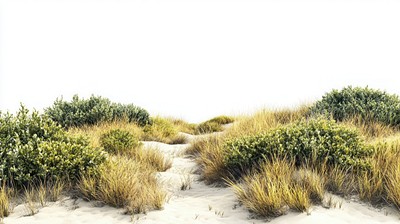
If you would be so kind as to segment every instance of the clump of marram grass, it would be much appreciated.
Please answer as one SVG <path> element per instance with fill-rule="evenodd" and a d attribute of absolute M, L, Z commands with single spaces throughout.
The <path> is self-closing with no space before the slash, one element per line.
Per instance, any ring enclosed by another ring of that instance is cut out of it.
<path fill-rule="evenodd" d="M 304 182 L 309 182 L 309 180 L 300 175 L 297 182 L 292 179 L 296 169 L 294 163 L 287 162 L 287 160 L 274 159 L 260 165 L 260 169 L 257 171 L 244 176 L 241 183 L 238 184 L 232 181 L 227 181 L 230 186 L 232 187 L 240 202 L 251 211 L 261 216 L 274 217 L 282 215 L 286 213 L 290 209 L 303 212 L 308 210 L 311 205 L 310 192 L 312 189 L 310 184 L 304 184 Z"/>
<path fill-rule="evenodd" d="M 101 167 L 98 176 L 92 176 L 86 175 L 82 176 L 77 186 L 80 193 L 88 200 L 97 200 L 112 206 L 126 208 L 128 213 L 132 214 L 145 212 L 149 210 L 162 208 L 166 198 L 166 194 L 158 185 L 154 169 L 146 164 L 130 159 L 124 156 L 113 156 Z"/>
<path fill-rule="evenodd" d="M 6 186 L 4 184 L 0 189 L 0 220 L 5 217 L 7 217 L 10 213 L 10 196 Z"/>
<path fill-rule="evenodd" d="M 167 117 L 166 120 L 170 121 L 175 127 L 179 132 L 182 132 L 190 134 L 195 134 L 195 132 L 196 124 L 189 123 L 181 119 L 174 118 L 170 117 Z"/>
<path fill-rule="evenodd" d="M 215 122 L 211 122 L 207 121 L 206 122 L 200 123 L 200 124 L 196 126 L 195 134 L 204 134 L 216 132 L 220 132 L 223 131 L 223 128 L 221 124 Z"/>
<path fill-rule="evenodd" d="M 178 141 L 179 139 L 183 139 L 178 137 L 178 131 L 170 120 L 159 117 L 156 117 L 152 118 L 153 123 L 144 127 L 143 132 L 142 140 L 147 141 L 156 141 L 163 142 L 168 144 L 175 143 L 182 143 L 182 141 Z"/>
<path fill-rule="evenodd" d="M 213 118 L 207 121 L 210 122 L 214 122 L 218 124 L 224 125 L 225 124 L 233 123 L 235 120 L 234 118 L 229 116 L 223 115 L 219 116 Z"/>
<path fill-rule="evenodd" d="M 373 140 L 378 138 L 387 137 L 395 134 L 397 129 L 393 127 L 386 125 L 385 124 L 378 121 L 372 120 L 364 119 L 360 116 L 353 116 L 355 117 L 351 117 L 347 118 L 343 121 L 341 123 L 347 126 L 357 128 L 362 135 L 367 139 L 369 140 Z"/>
<path fill-rule="evenodd" d="M 400 190 L 398 186 L 400 186 L 400 142 L 399 137 L 386 140 L 383 139 L 374 144 L 374 152 L 370 160 L 372 165 L 370 171 L 358 175 L 358 186 L 359 194 L 361 199 L 375 203 L 389 202 L 392 203 L 400 209 Z"/>
<path fill-rule="evenodd" d="M 221 116 L 215 117 L 211 119 L 201 123 L 196 126 L 195 130 L 195 134 L 204 134 L 216 132 L 220 132 L 224 130 L 224 129 L 222 125 L 228 124 L 234 122 L 234 118 L 227 116 L 223 115 Z"/>
<path fill-rule="evenodd" d="M 154 169 L 159 172 L 163 172 L 169 169 L 172 165 L 172 161 L 170 158 L 166 158 L 157 148 L 148 148 L 140 147 L 133 150 L 130 150 L 126 155 L 133 160 L 138 161 L 136 162 L 146 164 Z"/>

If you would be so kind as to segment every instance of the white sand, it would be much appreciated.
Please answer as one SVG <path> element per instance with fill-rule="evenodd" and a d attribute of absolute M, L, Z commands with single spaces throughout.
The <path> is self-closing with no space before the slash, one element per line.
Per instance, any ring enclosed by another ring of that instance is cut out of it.
<path fill-rule="evenodd" d="M 326 209 L 320 206 L 316 206 L 311 209 L 311 214 L 292 212 L 286 215 L 270 220 L 260 219 L 252 219 L 250 214 L 244 207 L 239 206 L 235 196 L 230 188 L 222 188 L 205 185 L 196 173 L 196 165 L 193 159 L 183 157 L 183 152 L 188 145 L 171 145 L 155 142 L 144 142 L 145 147 L 157 148 L 167 156 L 174 160 L 171 168 L 165 172 L 157 173 L 160 181 L 171 196 L 163 210 L 153 211 L 143 214 L 131 216 L 123 214 L 124 209 L 116 209 L 108 206 L 96 207 L 94 202 L 88 202 L 66 198 L 55 203 L 50 203 L 33 216 L 25 216 L 27 211 L 24 205 L 17 206 L 9 217 L 4 219 L 4 223 L 9 224 L 17 223 L 22 224 L 35 223 L 48 224 L 91 223 L 95 224 L 130 223 L 150 224 L 155 223 L 187 224 L 192 223 L 250 223 L 266 223 L 277 224 L 294 223 L 315 224 L 360 223 L 364 224 L 373 223 L 400 223 L 399 212 L 393 209 L 385 208 L 380 210 L 359 202 L 346 200 L 336 197 L 335 200 L 342 203 L 340 208 Z M 191 189 L 181 190 L 182 183 L 189 183 Z M 192 140 L 196 137 L 188 136 Z"/>

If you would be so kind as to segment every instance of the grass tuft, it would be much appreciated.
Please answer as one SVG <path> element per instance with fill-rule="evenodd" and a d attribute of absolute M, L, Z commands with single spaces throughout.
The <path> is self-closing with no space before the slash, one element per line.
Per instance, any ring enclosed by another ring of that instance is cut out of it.
<path fill-rule="evenodd" d="M 4 185 L 3 186 L 0 190 L 0 217 L 1 219 L 8 216 L 10 213 L 10 196 L 6 186 Z"/>
<path fill-rule="evenodd" d="M 83 176 L 78 184 L 78 189 L 86 199 L 92 199 L 104 202 L 106 204 L 117 207 L 122 207 L 126 208 L 128 213 L 132 214 L 145 212 L 149 210 L 162 208 L 162 206 L 166 198 L 166 194 L 158 185 L 157 179 L 155 177 L 155 169 L 145 164 L 128 158 L 124 156 L 114 156 L 100 169 L 99 176 Z"/>
<path fill-rule="evenodd" d="M 303 212 L 308 211 L 311 205 L 311 202 L 308 189 L 303 186 L 296 183 L 292 178 L 296 170 L 294 163 L 290 163 L 286 160 L 276 159 L 271 160 L 260 165 L 260 170 L 257 171 L 244 176 L 241 183 L 238 184 L 230 180 L 226 182 L 231 186 L 238 197 L 239 201 L 251 211 L 261 216 L 274 217 L 285 214 L 289 208 L 294 210 Z"/>

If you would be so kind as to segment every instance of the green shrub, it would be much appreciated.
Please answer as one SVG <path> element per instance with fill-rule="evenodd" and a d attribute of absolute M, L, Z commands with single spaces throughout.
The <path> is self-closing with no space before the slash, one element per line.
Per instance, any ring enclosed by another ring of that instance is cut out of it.
<path fill-rule="evenodd" d="M 397 126 L 400 125 L 400 98 L 396 95 L 392 95 L 382 91 L 373 89 L 366 87 L 367 88 L 352 87 L 351 86 L 344 88 L 340 91 L 334 90 L 327 94 L 319 101 L 314 104 L 311 108 L 311 114 L 321 114 L 332 115 L 335 120 L 340 121 L 354 117 L 360 117 L 365 121 L 378 121 L 385 124 Z"/>
<path fill-rule="evenodd" d="M 216 122 L 208 121 L 201 123 L 200 124 L 196 126 L 195 133 L 198 134 L 203 134 L 217 132 L 223 131 L 223 129 L 222 125 Z"/>
<path fill-rule="evenodd" d="M 71 127 L 78 127 L 84 125 L 92 125 L 101 122 L 117 120 L 122 119 L 126 119 L 130 122 L 134 122 L 142 126 L 151 123 L 148 112 L 143 109 L 130 104 L 127 105 L 112 103 L 109 99 L 98 96 L 92 96 L 88 99 L 82 99 L 75 95 L 71 102 L 67 102 L 62 99 L 58 99 L 54 102 L 53 106 L 46 109 L 45 112 L 51 119 L 66 128 Z"/>
<path fill-rule="evenodd" d="M 234 118 L 227 116 L 224 115 L 220 116 L 213 118 L 207 121 L 210 122 L 215 122 L 215 123 L 223 125 L 224 124 L 228 124 L 234 122 Z"/>
<path fill-rule="evenodd" d="M 18 185 L 24 185 L 31 181 L 55 178 L 63 178 L 67 177 L 74 179 L 83 172 L 95 172 L 97 166 L 105 160 L 105 154 L 100 150 L 95 150 L 89 146 L 88 140 L 81 138 L 70 138 L 63 129 L 51 120 L 46 117 L 39 115 L 36 111 L 30 114 L 22 105 L 20 111 L 14 116 L 10 114 L 0 114 L 0 180 L 5 181 L 13 181 Z"/>
<path fill-rule="evenodd" d="M 133 135 L 129 132 L 124 130 L 116 129 L 107 132 L 103 134 L 100 138 L 100 143 L 103 148 L 107 151 L 114 154 L 123 153 L 135 148 L 139 146 L 140 144 L 139 140 Z"/>
<path fill-rule="evenodd" d="M 134 122 L 138 124 L 140 126 L 144 126 L 152 123 L 148 112 L 145 110 L 132 104 L 126 104 L 128 105 L 118 103 L 114 103 L 112 104 L 113 116 L 113 120 L 123 119 L 127 119 L 128 122 Z"/>
<path fill-rule="evenodd" d="M 268 132 L 234 139 L 226 142 L 225 146 L 227 151 L 224 161 L 229 170 L 235 175 L 240 175 L 243 171 L 255 166 L 263 160 L 273 158 L 277 156 L 295 160 L 297 165 L 306 164 L 321 164 L 326 162 L 329 165 L 342 165 L 346 167 L 367 168 L 369 165 L 365 158 L 372 153 L 372 149 L 364 144 L 363 140 L 359 136 L 357 132 L 344 126 L 338 124 L 333 121 L 319 118 L 306 121 L 304 120 L 274 129 Z"/>

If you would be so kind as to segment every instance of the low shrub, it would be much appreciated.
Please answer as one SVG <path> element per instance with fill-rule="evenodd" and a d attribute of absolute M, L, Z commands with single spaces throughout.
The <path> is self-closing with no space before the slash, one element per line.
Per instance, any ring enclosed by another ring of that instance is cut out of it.
<path fill-rule="evenodd" d="M 103 134 L 100 138 L 100 143 L 103 148 L 108 152 L 116 154 L 121 153 L 125 153 L 128 151 L 138 147 L 141 144 L 138 138 L 137 138 L 129 132 L 124 130 L 118 129 L 113 129 Z"/>
<path fill-rule="evenodd" d="M 112 103 L 109 99 L 98 96 L 92 96 L 88 99 L 82 99 L 75 95 L 71 102 L 67 102 L 62 99 L 58 99 L 54 102 L 53 106 L 46 109 L 44 113 L 53 120 L 65 128 L 73 127 L 77 127 L 85 125 L 93 125 L 102 122 L 125 119 L 130 122 L 134 122 L 142 126 L 149 124 L 151 124 L 151 120 L 147 111 L 131 104 L 125 105 L 117 103 Z"/>
<path fill-rule="evenodd" d="M 79 137 L 74 138 L 68 137 L 66 132 L 59 126 L 51 120 L 46 117 L 40 115 L 35 111 L 32 113 L 22 106 L 15 116 L 8 114 L 0 114 L 0 158 L 0 180 L 5 181 L 11 181 L 18 186 L 25 185 L 30 182 L 39 180 L 68 177 L 74 179 L 82 173 L 89 172 L 95 172 L 98 165 L 102 163 L 105 159 L 104 153 L 100 150 L 96 150 L 91 147 L 86 139 Z"/>
<path fill-rule="evenodd" d="M 226 151 L 224 160 L 229 170 L 236 175 L 240 175 L 244 170 L 248 170 L 256 165 L 261 161 L 276 156 L 284 156 L 295 161 L 297 165 L 308 164 L 319 164 L 338 165 L 363 169 L 368 167 L 369 165 L 365 158 L 372 153 L 372 149 L 366 145 L 355 130 L 346 127 L 338 124 L 333 121 L 319 118 L 306 121 L 305 120 L 277 128 L 267 132 L 233 139 L 228 141 L 225 145 Z"/>
<path fill-rule="evenodd" d="M 333 90 L 325 95 L 324 95 L 322 99 L 314 104 L 310 109 L 311 114 L 320 114 L 331 115 L 335 120 L 340 121 L 356 116 L 360 116 L 365 121 L 377 121 L 387 125 L 398 126 L 400 125 L 400 98 L 396 95 L 392 95 L 382 91 L 369 88 L 352 87 L 351 86 L 343 88 L 342 90 Z"/>

